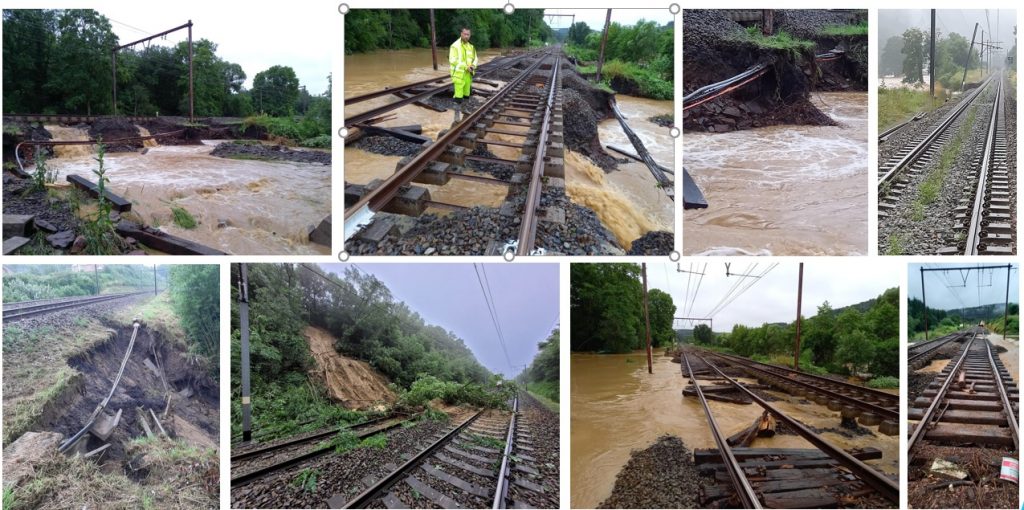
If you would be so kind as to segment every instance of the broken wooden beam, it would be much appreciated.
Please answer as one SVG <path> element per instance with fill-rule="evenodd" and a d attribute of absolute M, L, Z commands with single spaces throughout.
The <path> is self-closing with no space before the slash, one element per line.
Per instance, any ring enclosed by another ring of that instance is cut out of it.
<path fill-rule="evenodd" d="M 421 144 L 434 141 L 431 138 L 410 132 L 404 131 L 403 129 L 395 127 L 382 127 L 363 124 L 360 124 L 355 126 L 371 135 L 381 135 L 390 136 L 400 140 L 412 143 Z"/>
<path fill-rule="evenodd" d="M 132 237 L 144 245 L 171 255 L 226 255 L 226 253 L 158 230 L 147 227 L 143 227 L 123 219 L 117 225 L 116 230 L 118 234 L 124 237 Z"/>
<path fill-rule="evenodd" d="M 110 447 L 110 443 L 106 443 L 100 447 L 88 452 L 83 455 L 83 458 L 88 458 L 99 455 Z"/>
<path fill-rule="evenodd" d="M 2 233 L 4 239 L 15 237 L 30 237 L 35 230 L 34 223 L 34 215 L 8 214 L 3 214 L 3 222 Z"/>
<path fill-rule="evenodd" d="M 154 436 L 153 432 L 148 423 L 146 416 L 141 407 L 137 407 L 136 410 L 139 423 L 141 424 L 148 438 L 152 438 Z"/>
<path fill-rule="evenodd" d="M 22 247 L 30 242 L 29 238 L 16 236 L 3 240 L 3 249 L 2 251 L 3 255 L 9 255 L 13 253 Z"/>
<path fill-rule="evenodd" d="M 99 198 L 98 185 L 79 175 L 68 175 L 66 180 L 77 188 L 84 190 L 87 194 L 93 198 Z M 131 202 L 113 193 L 108 189 L 104 189 L 104 196 L 112 205 L 114 210 L 121 212 L 125 212 L 130 211 L 132 206 Z"/>
<path fill-rule="evenodd" d="M 162 426 L 161 422 L 150 407 L 149 413 L 161 435 L 165 437 L 169 437 L 166 431 Z"/>

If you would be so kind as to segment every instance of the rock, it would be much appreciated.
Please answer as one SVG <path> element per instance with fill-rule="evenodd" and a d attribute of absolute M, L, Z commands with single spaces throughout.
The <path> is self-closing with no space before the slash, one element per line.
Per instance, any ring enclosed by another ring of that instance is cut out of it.
<path fill-rule="evenodd" d="M 70 250 L 70 254 L 78 254 L 85 250 L 87 243 L 86 237 L 80 235 L 75 238 Z"/>
<path fill-rule="evenodd" d="M 57 451 L 58 446 L 63 439 L 63 435 L 55 432 L 27 432 L 3 449 L 3 485 L 4 489 L 16 487 L 24 478 L 31 476 L 35 473 L 35 466 Z"/>
<path fill-rule="evenodd" d="M 217 228 L 226 228 L 226 227 L 230 226 L 230 221 L 227 219 L 218 219 L 217 222 Z"/>
<path fill-rule="evenodd" d="M 428 256 L 433 254 L 436 252 L 435 248 L 431 247 L 429 247 L 424 251 L 424 255 L 428 255 Z"/>
<path fill-rule="evenodd" d="M 75 232 L 68 230 L 66 230 L 47 236 L 46 241 L 50 243 L 54 248 L 61 249 L 67 249 L 75 240 Z"/>
<path fill-rule="evenodd" d="M 36 219 L 34 223 L 36 227 L 43 231 L 53 233 L 57 232 L 57 227 L 48 221 L 41 219 Z"/>
<path fill-rule="evenodd" d="M 128 236 L 123 238 L 125 239 L 124 240 L 127 245 L 131 246 L 135 246 L 138 242 L 134 237 Z"/>
<path fill-rule="evenodd" d="M 733 106 L 728 106 L 722 110 L 722 114 L 732 117 L 741 117 L 742 113 L 739 109 Z"/>
<path fill-rule="evenodd" d="M 714 131 L 717 132 L 727 132 L 731 130 L 730 126 L 729 126 L 725 124 L 715 124 L 714 127 Z"/>

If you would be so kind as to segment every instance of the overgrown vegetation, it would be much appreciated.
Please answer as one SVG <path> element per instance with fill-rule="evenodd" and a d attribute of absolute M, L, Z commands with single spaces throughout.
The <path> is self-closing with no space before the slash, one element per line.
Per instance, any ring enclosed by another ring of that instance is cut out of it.
<path fill-rule="evenodd" d="M 820 33 L 826 36 L 849 37 L 866 37 L 869 32 L 868 22 L 865 20 L 855 24 L 827 25 L 821 29 Z"/>
<path fill-rule="evenodd" d="M 909 28 L 900 35 L 890 37 L 883 46 L 879 58 L 879 72 L 883 75 L 901 75 L 905 84 L 924 84 L 924 78 L 928 61 L 930 38 L 928 31 L 917 28 Z M 971 46 L 970 40 L 959 33 L 938 34 L 935 47 L 935 71 L 936 83 L 947 89 L 959 91 L 965 66 L 970 70 L 980 69 L 981 63 L 977 47 L 971 48 L 968 61 L 968 50 Z"/>
<path fill-rule="evenodd" d="M 878 389 L 898 389 L 900 385 L 899 378 L 894 376 L 884 376 L 878 377 L 872 379 L 867 382 L 867 387 Z"/>
<path fill-rule="evenodd" d="M 827 301 L 818 307 L 816 315 L 802 320 L 802 336 L 800 368 L 805 370 L 843 374 L 870 374 L 874 377 L 885 376 L 899 377 L 899 288 L 890 288 L 871 301 L 842 309 L 838 314 Z M 730 333 L 717 335 L 711 345 L 727 349 L 737 354 L 772 363 L 792 366 L 793 339 L 795 335 L 795 321 L 787 324 L 766 323 L 759 327 L 752 327 L 736 324 Z"/>
<path fill-rule="evenodd" d="M 1003 333 L 1003 303 L 983 305 L 952 310 L 942 310 L 929 307 L 926 309 L 921 299 L 911 298 L 907 306 L 908 328 L 912 341 L 924 340 L 925 318 L 927 313 L 928 335 L 929 339 L 949 334 L 979 323 L 984 322 L 988 328 L 997 333 Z M 1009 327 L 1008 336 L 1019 336 L 1019 303 L 1010 302 L 1007 310 Z"/>
<path fill-rule="evenodd" d="M 198 225 L 194 217 L 185 208 L 178 206 L 171 206 L 172 216 L 174 224 L 182 228 L 189 229 L 193 229 Z"/>
<path fill-rule="evenodd" d="M 86 242 L 83 253 L 91 255 L 101 255 L 120 254 L 121 241 L 115 230 L 114 224 L 111 218 L 112 204 L 105 195 L 107 186 L 110 180 L 106 175 L 105 158 L 105 147 L 101 139 L 98 139 L 97 148 L 97 154 L 94 160 L 98 163 L 98 167 L 92 171 L 96 177 L 97 197 L 95 203 L 95 211 L 91 216 L 84 219 L 81 224 L 81 230 Z"/>
<path fill-rule="evenodd" d="M 532 361 L 530 365 L 517 379 L 526 386 L 527 390 L 554 402 L 559 402 L 560 338 L 560 329 L 555 329 L 548 338 L 538 344 L 539 351 Z"/>
<path fill-rule="evenodd" d="M 316 492 L 318 478 L 320 474 L 320 470 L 306 467 L 298 473 L 293 481 L 293 485 L 305 492 L 314 493 Z"/>
<path fill-rule="evenodd" d="M 175 313 L 180 317 L 182 326 L 188 337 L 189 350 L 208 359 L 214 367 L 219 366 L 220 310 L 220 266 L 215 265 L 180 264 L 171 266 L 169 272 L 169 283 L 171 299 Z M 213 374 L 216 380 L 219 374 Z"/>
<path fill-rule="evenodd" d="M 602 67 L 601 84 L 612 89 L 649 98 L 666 100 L 673 98 L 674 58 L 673 24 L 659 25 L 652 21 L 640 20 L 630 27 L 616 22 L 610 24 L 605 49 L 605 61 Z M 601 30 L 593 30 L 584 22 L 576 22 L 569 28 L 563 49 L 567 55 L 576 59 L 581 65 L 579 72 L 586 74 L 596 72 L 595 64 L 599 57 Z M 620 90 L 626 85 L 636 90 Z"/>
<path fill-rule="evenodd" d="M 426 324 L 422 317 L 394 298 L 382 281 L 351 266 L 342 277 L 321 273 L 318 267 L 289 264 L 249 264 L 250 327 L 250 348 L 253 396 L 253 429 L 274 437 L 362 420 L 363 414 L 345 410 L 328 399 L 323 388 L 309 380 L 308 371 L 313 365 L 303 330 L 309 325 L 324 329 L 337 339 L 334 348 L 347 356 L 364 360 L 394 383 L 400 407 L 423 408 L 432 400 L 493 407 L 504 405 L 503 391 L 510 391 L 512 385 L 493 377 L 476 359 L 463 340 L 441 327 Z M 232 417 L 233 434 L 240 434 L 240 333 L 237 307 L 232 307 Z M 238 300 L 238 265 L 232 265 L 232 288 L 233 304 Z"/>
<path fill-rule="evenodd" d="M 620 353 L 642 348 L 646 345 L 644 317 L 642 306 L 643 295 L 639 264 L 615 263 L 611 264 L 572 264 L 570 268 L 571 288 L 570 303 L 572 330 L 570 344 L 573 351 L 586 351 Z M 670 295 L 658 289 L 649 289 L 648 295 L 652 345 L 657 346 L 673 345 L 675 341 L 675 332 L 672 326 L 676 308 Z"/>
<path fill-rule="evenodd" d="M 9 272 L 2 278 L 3 290 L 3 301 L 7 303 L 21 301 L 92 295 L 100 293 L 111 293 L 143 289 L 152 289 L 154 276 L 152 266 L 110 264 L 97 266 L 89 265 L 53 265 L 4 265 Z M 168 269 L 162 265 L 157 272 L 158 283 L 162 288 L 167 286 Z"/>
<path fill-rule="evenodd" d="M 931 100 L 927 91 L 902 88 L 893 88 L 879 87 L 878 92 L 878 122 L 879 130 L 883 131 L 901 122 L 908 120 L 920 112 L 929 112 L 942 105 L 942 98 Z"/>
<path fill-rule="evenodd" d="M 543 18 L 543 9 L 516 9 L 510 16 L 498 9 L 434 9 L 437 44 L 440 48 L 445 48 L 459 37 L 461 28 L 468 27 L 473 32 L 471 41 L 478 50 L 496 47 L 520 47 L 533 46 L 553 40 L 553 32 Z M 430 11 L 426 9 L 355 9 L 345 15 L 345 54 L 362 53 L 382 49 L 430 48 Z"/>
<path fill-rule="evenodd" d="M 750 43 L 762 49 L 777 50 L 781 50 L 794 55 L 813 50 L 816 45 L 813 41 L 800 39 L 793 36 L 784 30 L 779 30 L 771 35 L 764 35 L 760 27 L 756 26 L 746 27 L 746 29 L 740 37 L 742 41 Z"/>

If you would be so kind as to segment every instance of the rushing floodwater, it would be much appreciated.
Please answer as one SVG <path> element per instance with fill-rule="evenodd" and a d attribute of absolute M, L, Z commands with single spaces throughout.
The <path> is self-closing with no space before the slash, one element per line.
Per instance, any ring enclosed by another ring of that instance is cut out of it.
<path fill-rule="evenodd" d="M 205 141 L 202 146 L 151 146 L 147 153 L 107 153 L 105 163 L 111 191 L 131 201 L 133 206 L 129 216 L 174 235 L 233 254 L 330 254 L 329 248 L 308 242 L 308 229 L 319 224 L 331 211 L 331 171 L 329 166 L 298 163 L 227 159 L 208 155 L 218 141 Z M 92 152 L 87 146 L 61 147 L 56 158 L 48 161 L 49 166 L 58 171 L 57 182 L 64 183 L 68 174 L 78 174 L 95 181 L 93 171 L 97 166 Z M 192 214 L 200 225 L 192 229 L 184 229 L 173 224 L 171 205 L 182 207 Z M 48 128 L 56 139 L 78 139 L 86 135 L 72 128 Z M 223 220 L 227 226 L 217 227 Z"/>
<path fill-rule="evenodd" d="M 703 410 L 697 399 L 681 395 L 687 383 L 681 375 L 680 365 L 672 362 L 660 349 L 654 352 L 653 374 L 647 374 L 645 353 L 641 351 L 623 355 L 571 354 L 571 506 L 575 508 L 594 508 L 610 495 L 616 476 L 628 460 L 631 451 L 647 448 L 663 434 L 680 436 L 688 448 L 715 448 Z M 844 448 L 872 446 L 883 450 L 883 458 L 866 462 L 890 474 L 898 472 L 899 436 L 882 436 L 873 429 L 871 434 L 850 439 L 831 432 L 821 433 L 826 440 Z M 838 414 L 816 404 L 800 404 L 799 399 L 772 392 L 778 399 L 773 405 L 806 424 L 822 428 L 838 427 Z M 728 435 L 748 427 L 762 411 L 755 405 L 741 405 L 708 401 L 721 430 Z M 773 438 L 758 438 L 753 446 L 775 448 L 814 448 L 799 436 L 778 435 Z"/>
<path fill-rule="evenodd" d="M 688 211 L 684 214 L 684 253 L 705 255 L 853 255 L 867 253 L 868 208 L 867 153 L 867 95 L 863 93 L 818 93 L 811 98 L 819 108 L 842 125 L 833 127 L 797 126 L 776 126 L 722 134 L 688 133 L 684 134 L 684 165 L 704 192 L 709 204 L 708 209 Z"/>
<path fill-rule="evenodd" d="M 571 200 L 594 210 L 602 222 L 625 249 L 635 239 L 652 230 L 674 231 L 672 202 L 655 186 L 656 182 L 642 163 L 619 164 L 619 171 L 606 174 L 585 157 L 567 151 L 565 159 L 567 193 Z M 432 70 L 430 49 L 383 51 L 345 56 L 345 96 L 350 97 L 380 89 L 383 84 L 397 85 L 445 75 L 447 52 L 439 51 L 439 71 Z M 672 101 L 660 101 L 617 95 L 618 106 L 657 162 L 669 168 L 673 165 L 673 140 L 667 130 L 647 120 L 651 116 L 672 113 Z M 507 186 L 455 180 L 443 186 L 417 184 L 430 190 L 432 200 L 467 206 L 480 205 L 499 207 L 507 194 Z M 344 152 L 344 174 L 346 183 L 364 184 L 374 179 L 384 179 L 393 174 L 400 157 L 378 155 L 349 146 Z M 406 106 L 395 111 L 396 118 L 383 122 L 381 126 L 421 125 L 424 135 L 435 139 L 440 131 L 449 127 L 453 118 L 452 112 L 439 112 L 416 106 Z M 613 144 L 635 153 L 616 120 L 607 118 L 598 125 L 602 145 Z M 345 107 L 345 117 L 395 101 L 393 97 L 382 97 Z M 495 146 L 490 149 L 497 157 L 514 159 L 520 154 L 517 148 Z M 498 49 L 480 51 L 480 63 L 486 62 L 501 54 Z M 488 134 L 488 138 L 516 142 L 521 141 L 520 137 Z M 448 215 L 448 210 L 438 209 L 428 211 Z M 487 86 L 474 84 L 478 88 L 493 89 Z M 501 129 L 516 130 L 511 125 Z"/>

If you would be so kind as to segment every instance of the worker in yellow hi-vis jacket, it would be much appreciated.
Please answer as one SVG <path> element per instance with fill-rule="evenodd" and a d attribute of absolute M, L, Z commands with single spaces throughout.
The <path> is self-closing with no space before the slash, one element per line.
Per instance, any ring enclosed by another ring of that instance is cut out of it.
<path fill-rule="evenodd" d="M 462 111 L 462 103 L 464 99 L 470 96 L 472 79 L 477 67 L 478 61 L 477 54 L 474 47 L 470 42 L 471 32 L 469 28 L 462 27 L 460 38 L 450 45 L 449 59 L 450 69 L 454 91 L 454 99 L 455 103 L 453 124 L 460 122 Z"/>

